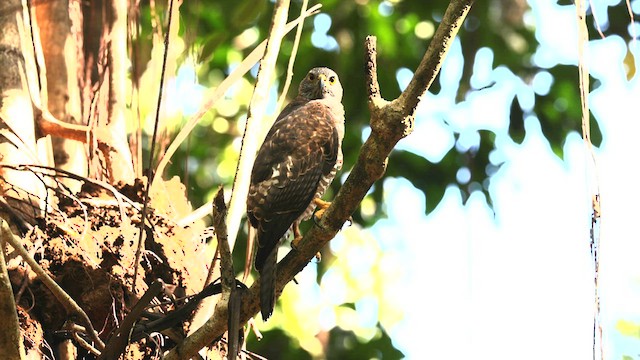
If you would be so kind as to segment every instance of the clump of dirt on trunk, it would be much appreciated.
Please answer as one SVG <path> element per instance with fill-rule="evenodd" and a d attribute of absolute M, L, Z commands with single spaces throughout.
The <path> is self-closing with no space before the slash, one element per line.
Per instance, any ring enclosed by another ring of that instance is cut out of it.
<path fill-rule="evenodd" d="M 77 303 L 87 314 L 104 342 L 116 328 L 154 279 L 162 279 L 172 291 L 167 291 L 160 300 L 164 301 L 151 310 L 158 313 L 170 311 L 184 297 L 199 292 L 203 287 L 211 257 L 205 253 L 204 235 L 207 229 L 201 221 L 186 227 L 177 226 L 177 220 L 189 213 L 192 208 L 186 199 L 184 186 L 175 178 L 161 184 L 162 190 L 152 194 L 143 238 L 144 246 L 136 280 L 134 285 L 135 260 L 139 237 L 142 203 L 142 181 L 132 186 L 125 185 L 118 187 L 118 197 L 111 191 L 85 182 L 80 193 L 65 196 L 57 195 L 46 216 L 38 218 L 32 229 L 23 235 L 23 243 L 32 256 Z M 18 256 L 9 261 L 10 276 L 16 297 L 25 348 L 34 358 L 53 357 L 57 354 L 57 345 L 74 335 L 68 330 L 71 322 L 79 325 L 78 320 L 70 318 L 60 303 Z M 161 342 L 142 340 L 127 349 L 125 359 L 156 358 L 173 343 L 168 337 Z M 79 346 L 79 358 L 95 358 L 86 350 Z M 185 323 L 175 329 L 179 338 L 184 332 Z"/>

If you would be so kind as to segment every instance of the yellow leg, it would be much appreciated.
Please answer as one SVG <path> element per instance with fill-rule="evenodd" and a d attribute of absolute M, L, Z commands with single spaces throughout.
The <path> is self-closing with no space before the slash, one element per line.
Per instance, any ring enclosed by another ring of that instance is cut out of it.
<path fill-rule="evenodd" d="M 303 237 L 303 236 L 300 231 L 299 227 L 299 223 L 297 220 L 292 226 L 292 227 L 294 238 L 291 243 L 292 250 L 293 248 L 295 251 L 299 244 Z"/>

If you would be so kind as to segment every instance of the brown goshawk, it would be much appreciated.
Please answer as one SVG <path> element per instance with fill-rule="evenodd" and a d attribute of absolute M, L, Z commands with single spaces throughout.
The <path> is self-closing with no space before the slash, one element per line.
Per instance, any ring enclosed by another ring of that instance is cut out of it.
<path fill-rule="evenodd" d="M 275 121 L 258 153 L 253 167 L 247 202 L 247 215 L 252 226 L 257 229 L 258 250 L 255 259 L 255 266 L 260 274 L 260 298 L 262 319 L 266 320 L 272 314 L 275 302 L 275 292 L 277 249 L 281 241 L 292 226 L 296 229 L 300 221 L 309 219 L 316 206 L 316 201 L 322 196 L 342 165 L 342 156 L 341 145 L 344 134 L 344 109 L 341 103 L 343 90 L 337 75 L 333 70 L 324 67 L 312 68 L 300 83 L 297 97 L 283 109 Z"/>

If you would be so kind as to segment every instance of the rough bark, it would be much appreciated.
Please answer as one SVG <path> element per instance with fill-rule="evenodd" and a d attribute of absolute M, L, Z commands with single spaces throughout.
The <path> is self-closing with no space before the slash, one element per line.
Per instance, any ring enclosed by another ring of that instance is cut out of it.
<path fill-rule="evenodd" d="M 126 131 L 125 105 L 127 73 L 127 0 L 107 1 L 96 0 L 82 3 L 81 14 L 82 20 L 82 54 L 83 62 L 78 70 L 83 118 L 88 119 L 87 125 L 103 143 L 108 144 L 109 151 L 96 162 L 95 153 L 89 155 L 89 172 L 91 177 L 101 179 L 105 178 L 112 184 L 120 182 L 131 184 L 135 176 Z"/>
<path fill-rule="evenodd" d="M 108 118 L 106 126 L 111 137 L 111 146 L 116 150 L 110 153 L 110 157 L 107 161 L 111 184 L 121 181 L 132 185 L 135 176 L 133 169 L 132 158 L 126 134 L 125 97 L 127 74 L 127 0 L 115 0 L 106 2 L 107 16 L 109 25 L 108 54 L 109 71 L 108 76 L 108 101 L 107 108 Z"/>

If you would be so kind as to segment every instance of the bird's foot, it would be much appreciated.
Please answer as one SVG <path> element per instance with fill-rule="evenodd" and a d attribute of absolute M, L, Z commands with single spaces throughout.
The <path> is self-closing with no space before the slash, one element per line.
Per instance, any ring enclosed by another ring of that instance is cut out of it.
<path fill-rule="evenodd" d="M 296 251 L 299 244 L 303 237 L 300 230 L 298 221 L 297 221 L 292 225 L 293 239 L 291 242 L 291 248 Z"/>
<path fill-rule="evenodd" d="M 320 221 L 324 214 L 331 204 L 331 202 L 325 201 L 319 198 L 314 198 L 313 202 L 316 206 L 318 210 L 314 213 L 312 217 L 314 224 L 321 228 L 323 228 L 323 227 L 320 223 Z"/>
<path fill-rule="evenodd" d="M 312 201 L 316 204 L 316 205 L 318 209 L 314 214 L 312 218 L 313 218 L 314 224 L 322 228 L 320 221 L 324 214 L 326 210 L 331 204 L 331 202 L 325 201 L 318 198 L 317 198 Z M 353 216 L 348 216 L 350 217 L 346 220 L 349 222 L 350 227 L 353 223 Z"/>
<path fill-rule="evenodd" d="M 294 235 L 294 239 L 291 242 L 291 247 L 293 250 L 297 250 L 298 246 L 299 246 L 300 242 L 303 238 L 303 236 L 299 234 L 297 235 L 298 236 Z"/>
<path fill-rule="evenodd" d="M 315 212 L 314 217 L 314 221 L 317 225 L 319 223 L 318 222 L 322 217 L 327 208 L 331 205 L 331 202 L 325 201 L 319 198 L 314 198 L 313 202 L 316 206 L 319 209 Z"/>

